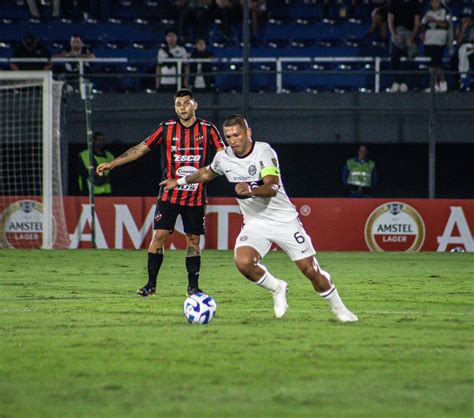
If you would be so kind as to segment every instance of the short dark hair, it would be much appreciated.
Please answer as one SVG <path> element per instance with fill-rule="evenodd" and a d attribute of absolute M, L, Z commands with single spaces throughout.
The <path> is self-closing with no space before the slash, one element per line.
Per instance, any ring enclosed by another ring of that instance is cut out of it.
<path fill-rule="evenodd" d="M 94 140 L 98 138 L 97 137 L 101 136 L 105 137 L 105 136 L 102 132 L 98 131 L 96 131 L 95 133 L 94 131 L 93 138 Z"/>
<path fill-rule="evenodd" d="M 243 116 L 239 114 L 235 114 L 230 116 L 228 116 L 224 121 L 223 127 L 228 127 L 236 125 L 239 125 L 242 129 L 246 129 L 248 128 L 248 124 L 244 116 Z"/>
<path fill-rule="evenodd" d="M 176 98 L 188 96 L 192 99 L 194 99 L 194 95 L 192 91 L 189 89 L 184 88 L 179 90 L 178 90 L 175 95 L 174 98 L 176 101 Z"/>
<path fill-rule="evenodd" d="M 165 36 L 166 36 L 170 33 L 172 33 L 176 35 L 177 35 L 178 31 L 176 29 L 172 28 L 167 28 L 169 29 L 165 30 Z"/>

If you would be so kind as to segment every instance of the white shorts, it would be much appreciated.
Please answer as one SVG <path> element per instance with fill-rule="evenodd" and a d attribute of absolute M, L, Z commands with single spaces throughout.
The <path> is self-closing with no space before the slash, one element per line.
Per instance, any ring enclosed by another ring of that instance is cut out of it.
<path fill-rule="evenodd" d="M 241 247 L 248 246 L 253 247 L 260 254 L 262 258 L 267 254 L 271 247 L 272 243 L 274 243 L 287 253 L 291 260 L 295 261 L 315 255 L 316 253 L 309 235 L 308 235 L 297 217 L 293 221 L 287 222 L 274 223 L 257 220 L 253 220 L 245 224 L 237 238 L 234 249 Z"/>

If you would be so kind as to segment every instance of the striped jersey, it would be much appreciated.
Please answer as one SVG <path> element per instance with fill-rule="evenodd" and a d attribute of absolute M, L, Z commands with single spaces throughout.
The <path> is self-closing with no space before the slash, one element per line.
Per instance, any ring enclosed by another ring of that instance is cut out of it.
<path fill-rule="evenodd" d="M 191 127 L 186 127 L 180 123 L 179 119 L 162 122 L 158 127 L 143 143 L 150 148 L 159 148 L 161 164 L 162 180 L 172 178 L 176 179 L 192 174 L 201 168 L 209 164 L 215 152 L 224 148 L 224 143 L 218 130 L 213 124 L 203 119 L 198 119 Z M 203 206 L 206 202 L 205 189 L 202 183 L 179 186 L 172 190 L 165 191 L 163 187 L 160 188 L 158 200 L 184 206 Z"/>

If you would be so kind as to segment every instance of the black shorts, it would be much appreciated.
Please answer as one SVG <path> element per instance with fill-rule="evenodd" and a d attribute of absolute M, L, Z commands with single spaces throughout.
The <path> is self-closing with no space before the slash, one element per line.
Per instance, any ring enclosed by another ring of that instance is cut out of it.
<path fill-rule="evenodd" d="M 425 56 L 426 56 L 431 58 L 431 62 L 428 65 L 431 67 L 440 67 L 443 65 L 443 61 L 442 61 L 444 53 L 445 46 L 443 45 L 426 45 L 424 46 Z"/>
<path fill-rule="evenodd" d="M 205 231 L 205 206 L 184 206 L 161 201 L 158 200 L 155 211 L 154 222 L 154 229 L 168 230 L 168 231 L 173 232 L 175 228 L 176 219 L 178 215 L 181 215 L 184 228 L 184 232 L 196 235 L 203 235 Z"/>

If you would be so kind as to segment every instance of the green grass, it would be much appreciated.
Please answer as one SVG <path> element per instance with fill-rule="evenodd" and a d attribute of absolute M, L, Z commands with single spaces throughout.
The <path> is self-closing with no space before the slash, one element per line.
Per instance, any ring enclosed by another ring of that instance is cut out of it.
<path fill-rule="evenodd" d="M 322 266 L 330 271 L 346 304 L 360 317 L 358 324 L 343 324 L 336 322 L 326 305 L 283 253 L 271 252 L 265 263 L 273 273 L 289 282 L 289 311 L 282 320 L 273 319 L 271 294 L 243 279 L 234 267 L 231 252 L 208 251 L 204 252 L 201 285 L 218 301 L 218 316 L 207 326 L 187 325 L 182 313 L 186 283 L 183 252 L 167 252 L 159 281 L 159 293 L 153 298 L 141 299 L 134 293 L 145 281 L 146 253 L 130 251 L 2 251 L 0 258 L 0 417 L 273 417 L 472 417 L 474 392 L 473 316 L 474 254 L 444 253 L 395 254 L 391 253 L 323 253 L 318 256 Z"/>

